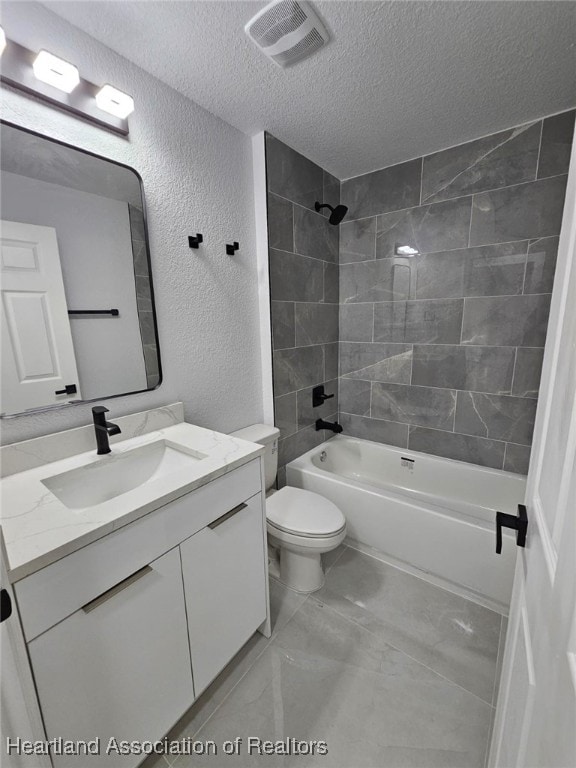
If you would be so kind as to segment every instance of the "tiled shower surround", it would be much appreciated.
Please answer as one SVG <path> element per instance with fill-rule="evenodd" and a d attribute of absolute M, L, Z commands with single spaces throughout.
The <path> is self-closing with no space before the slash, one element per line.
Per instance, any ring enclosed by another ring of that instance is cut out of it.
<path fill-rule="evenodd" d="M 339 228 L 328 223 L 327 217 L 314 211 L 315 201 L 339 204 L 340 183 L 317 165 L 271 136 L 266 135 L 266 151 L 271 307 L 273 346 L 273 377 L 275 401 L 275 422 L 282 432 L 279 447 L 279 479 L 281 483 L 285 464 L 331 436 L 333 432 L 316 431 L 314 424 L 317 418 L 336 421 L 338 409 L 338 327 L 339 303 L 338 290 Z M 312 387 L 324 383 L 326 393 L 335 395 L 320 407 L 312 409 Z"/>
<path fill-rule="evenodd" d="M 339 259 L 339 420 L 346 434 L 491 467 L 525 473 L 528 465 L 574 122 L 574 111 L 501 132 L 430 155 L 341 182 L 341 202 L 350 208 L 340 228 Z M 299 435 L 292 411 L 282 409 L 287 401 L 277 400 L 276 420 L 291 448 L 280 453 L 285 462 L 313 446 L 311 440 Z M 271 251 L 272 294 L 275 299 L 274 283 L 299 285 L 301 291 L 319 289 L 320 278 L 294 272 L 283 256 Z M 272 239 L 290 232 L 285 216 L 276 211 L 268 221 Z M 280 330 L 280 307 L 273 304 L 273 327 L 277 337 Z M 398 256 L 395 252 L 402 244 L 417 250 L 416 256 Z M 306 361 L 307 387 L 318 373 Z M 274 175 L 268 158 L 269 190 Z M 275 389 L 281 368 L 274 366 Z M 291 439 L 286 433 L 286 423 L 292 424 Z M 284 155 L 284 175 L 289 164 Z"/>
<path fill-rule="evenodd" d="M 349 214 L 341 226 L 340 263 L 340 420 L 347 434 L 496 468 L 525 473 L 528 465 L 574 122 L 574 111 L 503 132 L 343 182 L 341 190 L 342 203 L 349 206 Z M 395 256 L 397 245 L 408 245 L 419 252 L 413 257 Z"/>

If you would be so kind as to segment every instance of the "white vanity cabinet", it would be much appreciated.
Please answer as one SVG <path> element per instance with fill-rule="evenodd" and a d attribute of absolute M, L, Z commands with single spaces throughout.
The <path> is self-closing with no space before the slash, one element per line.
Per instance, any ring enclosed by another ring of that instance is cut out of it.
<path fill-rule="evenodd" d="M 110 740 L 153 741 L 163 737 L 258 628 L 267 633 L 268 602 L 265 516 L 260 458 L 256 458 L 14 583 L 14 588 L 48 739 L 100 740 L 99 756 L 52 756 L 54 768 L 79 767 L 132 768 L 144 760 L 144 755 L 105 753 Z"/>
<path fill-rule="evenodd" d="M 100 739 L 100 756 L 92 759 L 100 765 L 113 767 L 137 765 L 141 758 L 133 755 L 120 758 L 115 751 L 105 754 L 109 739 L 145 740 L 163 735 L 190 705 L 194 698 L 188 643 L 179 551 L 175 548 L 92 601 L 29 643 L 29 651 L 48 738 L 61 737 L 74 740 Z M 91 764 L 91 759 L 75 756 L 53 756 L 54 767 Z"/>
<path fill-rule="evenodd" d="M 195 691 L 197 696 L 204 690 L 265 619 L 267 614 L 265 575 L 264 542 L 262 536 L 262 501 L 259 495 L 237 506 L 180 545 Z"/>

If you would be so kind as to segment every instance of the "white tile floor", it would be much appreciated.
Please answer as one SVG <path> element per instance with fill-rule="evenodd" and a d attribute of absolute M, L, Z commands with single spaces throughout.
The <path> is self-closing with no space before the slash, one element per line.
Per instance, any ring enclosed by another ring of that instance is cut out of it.
<path fill-rule="evenodd" d="M 274 632 L 270 641 L 257 634 L 186 715 L 169 736 L 174 739 L 188 736 L 200 741 L 213 740 L 220 746 L 224 740 L 253 736 L 276 741 L 290 737 L 301 740 L 323 740 L 329 743 L 327 756 L 250 756 L 244 748 L 239 756 L 184 756 L 146 761 L 146 768 L 221 766 L 320 766 L 391 768 L 483 768 L 495 702 L 499 649 L 506 621 L 493 612 L 348 547 L 342 547 L 330 557 L 324 589 L 306 598 L 270 582 Z"/>

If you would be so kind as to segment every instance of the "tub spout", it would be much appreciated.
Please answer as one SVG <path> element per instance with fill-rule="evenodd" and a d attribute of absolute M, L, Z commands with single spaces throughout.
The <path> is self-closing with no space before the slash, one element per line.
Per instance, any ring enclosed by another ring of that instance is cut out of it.
<path fill-rule="evenodd" d="M 333 423 L 325 421 L 321 419 L 318 419 L 315 424 L 317 431 L 324 429 L 326 430 L 330 430 L 337 434 L 343 432 L 343 427 L 339 423 L 335 422 Z"/>

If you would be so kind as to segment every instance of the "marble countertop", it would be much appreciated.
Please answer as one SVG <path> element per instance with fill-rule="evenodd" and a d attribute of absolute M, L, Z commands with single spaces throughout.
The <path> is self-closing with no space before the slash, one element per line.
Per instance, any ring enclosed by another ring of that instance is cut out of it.
<path fill-rule="evenodd" d="M 112 445 L 113 453 L 98 457 L 94 449 L 10 475 L 0 480 L 0 497 L 2 502 L 0 518 L 6 546 L 10 580 L 14 582 L 52 563 L 90 543 L 261 455 L 264 447 L 240 439 L 182 422 L 127 439 Z M 173 472 L 97 505 L 80 509 L 69 509 L 45 487 L 42 480 L 87 464 L 110 461 L 130 450 L 163 439 L 168 440 L 189 449 L 203 453 L 206 457 L 186 469 Z"/>

